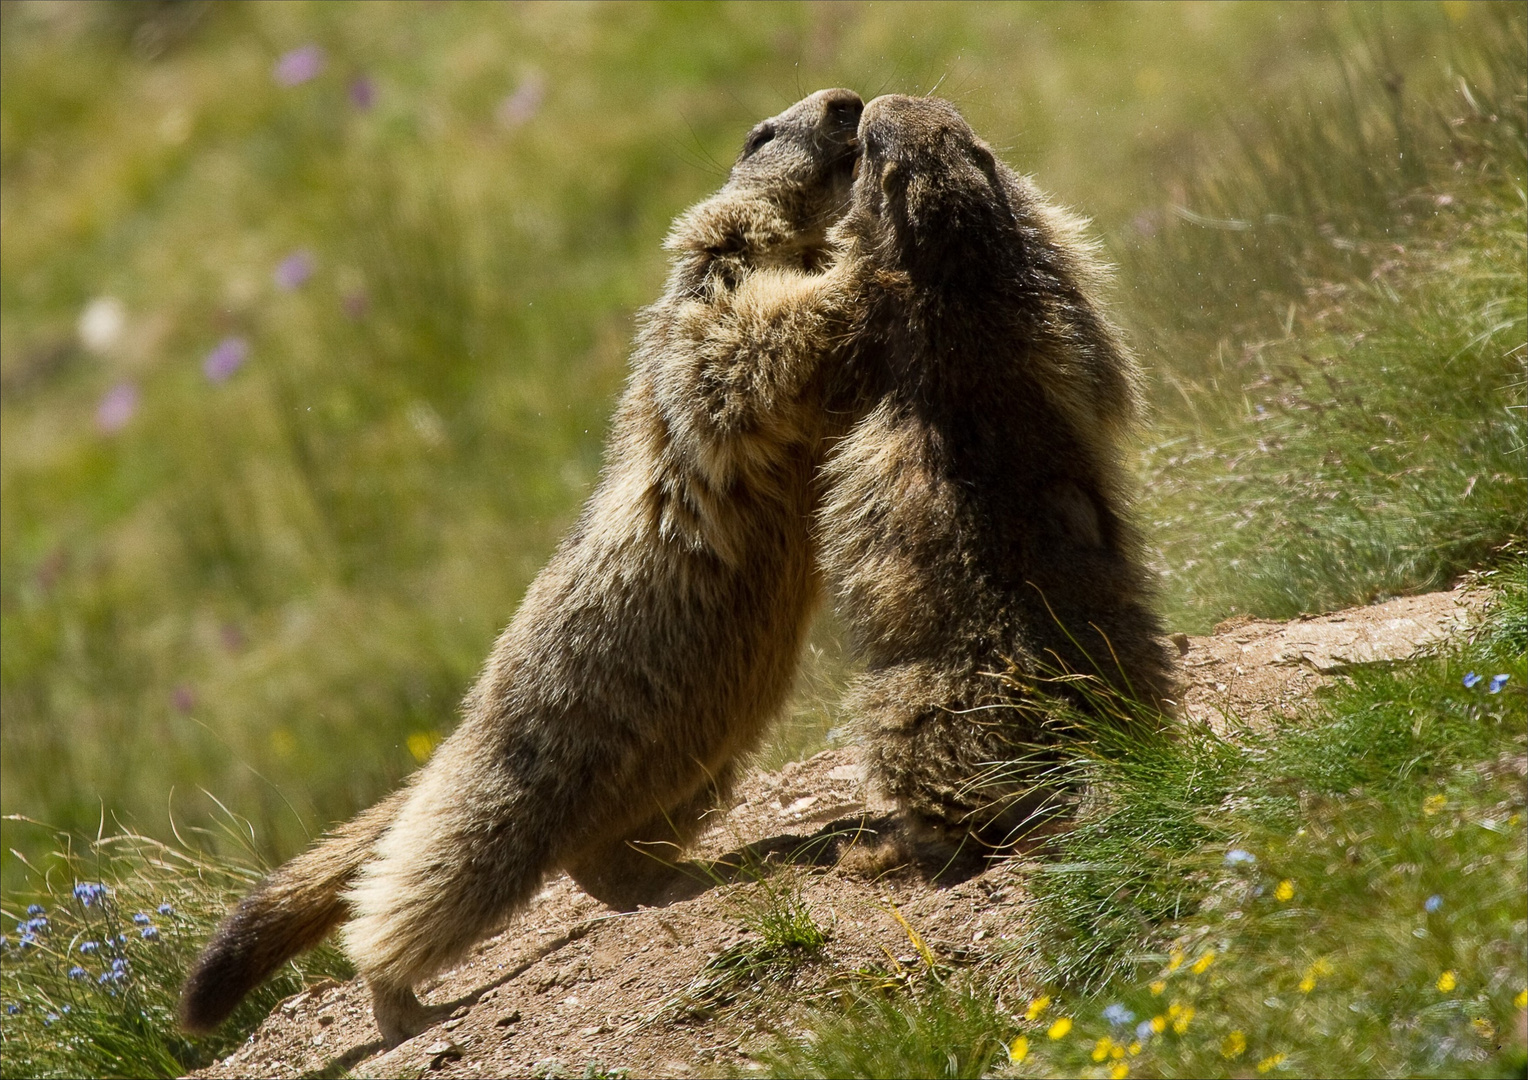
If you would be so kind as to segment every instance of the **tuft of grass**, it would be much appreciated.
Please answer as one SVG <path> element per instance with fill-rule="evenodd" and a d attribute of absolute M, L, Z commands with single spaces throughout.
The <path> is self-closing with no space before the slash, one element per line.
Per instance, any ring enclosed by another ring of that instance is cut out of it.
<path fill-rule="evenodd" d="M 802 1034 L 783 1039 L 754 1055 L 772 1077 L 852 1077 L 892 1078 L 913 1077 L 972 1078 L 990 1075 L 994 1065 L 1008 1061 L 1010 1036 L 1016 1026 L 992 994 L 979 981 L 928 977 L 903 994 L 879 987 L 857 988 L 842 998 L 838 1009 L 810 1011 L 794 1019 Z"/>
<path fill-rule="evenodd" d="M 322 979 L 348 979 L 354 972 L 333 945 L 324 945 L 287 966 L 249 996 L 218 1031 L 203 1038 L 182 1034 L 174 1017 L 184 974 L 231 901 L 246 892 L 259 875 L 253 862 L 240 863 L 133 834 L 119 834 L 81 843 L 64 836 L 53 853 L 33 867 L 32 890 L 7 897 L 0 983 L 0 1077 L 174 1077 L 205 1066 L 238 1046 L 280 1000 Z"/>

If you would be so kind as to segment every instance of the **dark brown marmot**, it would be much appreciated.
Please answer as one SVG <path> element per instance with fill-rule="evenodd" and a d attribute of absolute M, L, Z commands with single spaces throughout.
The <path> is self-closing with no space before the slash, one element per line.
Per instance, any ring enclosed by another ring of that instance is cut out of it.
<path fill-rule="evenodd" d="M 182 1019 L 191 1030 L 213 1027 L 270 971 L 344 922 L 343 945 L 372 988 L 376 1023 L 391 1044 L 418 1032 L 436 1017 L 412 989 L 504 924 L 554 870 L 565 867 L 593 896 L 629 908 L 661 885 L 662 863 L 633 844 L 686 842 L 787 695 L 820 586 L 809 543 L 824 423 L 818 344 L 833 339 L 824 319 L 826 232 L 848 199 L 861 101 L 851 90 L 819 91 L 753 130 L 723 189 L 679 218 L 666 243 L 675 260 L 665 295 L 643 315 L 630 381 L 615 415 L 601 478 L 579 520 L 530 589 L 465 703 L 462 723 L 406 787 L 268 877 L 224 922 L 187 980 Z"/>
<path fill-rule="evenodd" d="M 1172 666 L 1162 646 L 1137 534 L 1130 524 L 1119 441 L 1137 412 L 1137 368 L 1096 298 L 1102 276 L 1078 221 L 1048 202 L 1030 182 L 999 162 L 949 103 L 935 99 L 885 96 L 866 106 L 859 129 L 862 157 L 849 212 L 836 230 L 865 290 L 847 370 L 856 375 L 867 413 L 830 455 L 825 471 L 829 485 L 819 517 L 823 561 L 838 607 L 868 666 L 850 691 L 851 706 L 867 727 L 870 774 L 918 820 L 1003 839 L 1050 800 L 1042 775 L 1057 726 L 1040 688 L 1091 709 L 1110 693 L 1160 703 L 1172 692 Z"/>

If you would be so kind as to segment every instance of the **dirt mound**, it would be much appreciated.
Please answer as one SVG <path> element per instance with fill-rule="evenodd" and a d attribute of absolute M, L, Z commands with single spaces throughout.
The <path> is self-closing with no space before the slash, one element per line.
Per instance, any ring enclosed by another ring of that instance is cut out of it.
<path fill-rule="evenodd" d="M 210 1077 L 292 1077 L 347 1068 L 362 1076 L 584 1075 L 589 1071 L 625 1069 L 635 1076 L 701 1076 L 749 1069 L 750 1051 L 774 1033 L 789 1005 L 873 968 L 892 978 L 917 964 L 920 941 L 943 961 L 973 964 L 996 954 L 1025 918 L 1022 874 L 1008 862 L 990 865 L 974 876 L 905 871 L 882 875 L 854 871 L 842 856 L 867 831 L 886 825 L 886 807 L 867 792 L 855 747 L 827 751 L 771 774 L 752 774 L 691 857 L 701 867 L 691 896 L 660 908 L 612 914 L 561 875 L 544 889 L 508 931 L 479 945 L 468 960 L 422 991 L 426 1001 L 456 1003 L 452 1019 L 385 1053 L 371 1017 L 368 992 L 357 982 L 316 987 L 283 1003 L 236 1053 L 199 1075 Z M 1286 623 L 1243 619 L 1223 623 L 1210 637 L 1175 637 L 1184 661 L 1185 712 L 1220 728 L 1232 717 L 1251 722 L 1297 705 L 1331 676 L 1353 665 L 1404 659 L 1460 627 L 1472 614 L 1465 593 L 1430 594 Z M 757 914 L 797 895 L 828 935 L 820 951 L 795 958 L 763 955 Z"/>

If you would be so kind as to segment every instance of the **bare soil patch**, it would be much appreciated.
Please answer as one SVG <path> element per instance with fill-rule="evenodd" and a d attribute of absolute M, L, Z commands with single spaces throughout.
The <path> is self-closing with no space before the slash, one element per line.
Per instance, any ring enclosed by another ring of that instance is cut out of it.
<path fill-rule="evenodd" d="M 481 944 L 468 960 L 421 990 L 426 1001 L 457 1003 L 452 1019 L 385 1053 L 371 1017 L 369 995 L 360 981 L 316 987 L 281 1004 L 238 1052 L 198 1075 L 210 1077 L 297 1077 L 348 1069 L 361 1076 L 584 1076 L 588 1070 L 629 1070 L 631 1076 L 696 1077 L 749 1071 L 752 1051 L 787 1023 L 791 1006 L 870 974 L 889 979 L 920 964 L 910 926 L 944 964 L 971 965 L 993 957 L 1022 925 L 1026 910 L 1023 874 L 1012 862 L 997 862 L 974 876 L 908 868 L 874 876 L 839 857 L 855 842 L 855 829 L 884 822 L 888 807 L 867 790 L 856 747 L 845 747 L 750 778 L 690 857 L 700 863 L 749 849 L 757 867 L 748 873 L 698 880 L 689 898 L 627 914 L 609 912 L 563 876 L 553 879 L 506 932 Z M 1322 684 L 1354 665 L 1401 661 L 1472 621 L 1470 596 L 1458 589 L 1288 622 L 1233 619 L 1205 637 L 1180 637 L 1187 717 L 1222 729 L 1232 720 L 1253 721 L 1296 708 Z M 817 954 L 750 964 L 749 912 L 769 902 L 770 891 L 796 890 L 829 938 Z"/>

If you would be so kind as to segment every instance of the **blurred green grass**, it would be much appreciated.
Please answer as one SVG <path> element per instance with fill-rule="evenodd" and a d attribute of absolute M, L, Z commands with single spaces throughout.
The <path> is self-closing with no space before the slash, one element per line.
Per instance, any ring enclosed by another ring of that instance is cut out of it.
<path fill-rule="evenodd" d="M 1238 214 L 1250 153 L 1278 151 L 1267 100 L 1326 102 L 1359 80 L 1405 72 L 1404 101 L 1421 109 L 1454 91 L 1451 66 L 1515 33 L 1503 11 L 1474 5 L 1385 5 L 1338 12 L 1319 5 L 415 5 L 15 4 L 0 8 L 0 709 L 0 808 L 88 834 L 106 814 L 154 836 L 211 812 L 210 793 L 253 822 L 262 853 L 279 858 L 394 785 L 454 722 L 456 703 L 519 596 L 576 511 L 596 475 L 606 418 L 622 383 L 634 312 L 662 288 L 661 238 L 676 212 L 718 185 L 747 127 L 819 85 L 949 95 L 1012 163 L 1088 214 L 1125 270 L 1118 299 L 1156 379 L 1156 425 L 1143 455 L 1144 513 L 1163 556 L 1173 628 L 1194 629 L 1236 609 L 1279 614 L 1444 582 L 1501 540 L 1504 498 L 1521 500 L 1521 449 L 1471 443 L 1479 412 L 1463 406 L 1443 456 L 1489 500 L 1484 522 L 1460 529 L 1451 554 L 1384 571 L 1396 532 L 1415 527 L 1415 499 L 1376 513 L 1367 494 L 1363 558 L 1333 559 L 1320 533 L 1276 546 L 1293 568 L 1186 570 L 1253 558 L 1267 532 L 1258 520 L 1244 549 L 1223 549 L 1227 516 L 1278 512 L 1288 475 L 1308 479 L 1313 504 L 1346 473 L 1305 473 L 1327 448 L 1301 416 L 1290 420 L 1278 469 L 1212 485 L 1161 447 L 1193 444 L 1229 461 L 1256 443 L 1241 398 L 1281 347 L 1239 352 L 1291 318 L 1300 330 L 1321 320 L 1311 288 L 1339 313 L 1320 326 L 1338 342 L 1347 309 L 1414 311 L 1415 297 L 1385 295 L 1379 237 L 1398 223 L 1395 188 L 1334 189 L 1347 175 L 1330 169 L 1303 204 L 1283 189 L 1246 198 L 1285 217 L 1343 211 L 1333 222 L 1304 220 L 1292 249 L 1174 217 L 1174 205 L 1217 219 Z M 1471 322 L 1494 297 L 1523 211 L 1509 201 L 1483 255 L 1460 254 L 1480 286 L 1425 328 L 1449 348 L 1468 342 L 1464 382 L 1396 386 L 1418 431 L 1432 423 L 1428 404 L 1466 387 L 1492 393 L 1504 353 Z M 819 624 L 798 700 L 763 759 L 773 765 L 820 746 L 833 728 L 845 659 L 830 619 Z M 114 342 L 86 348 L 77 327 L 87 304 L 117 298 L 126 318 Z M 2 881 L 15 889 L 25 876 L 10 849 L 37 853 L 53 842 L 49 831 L 6 821 Z M 308 44 L 322 49 L 322 71 L 293 86 L 272 77 L 280 58 Z M 248 360 L 222 383 L 204 375 L 205 358 L 228 338 L 247 343 Z M 1312 263 L 1307 255 L 1324 228 L 1367 249 Z M 1457 277 L 1445 232 L 1416 284 Z M 287 290 L 272 275 L 296 251 L 311 258 L 312 277 Z M 1429 553 L 1436 531 L 1421 530 L 1410 548 Z M 1381 379 L 1382 357 L 1352 376 Z M 1388 144 L 1370 139 L 1377 176 Z M 1228 349 L 1243 366 L 1221 377 Z"/>

